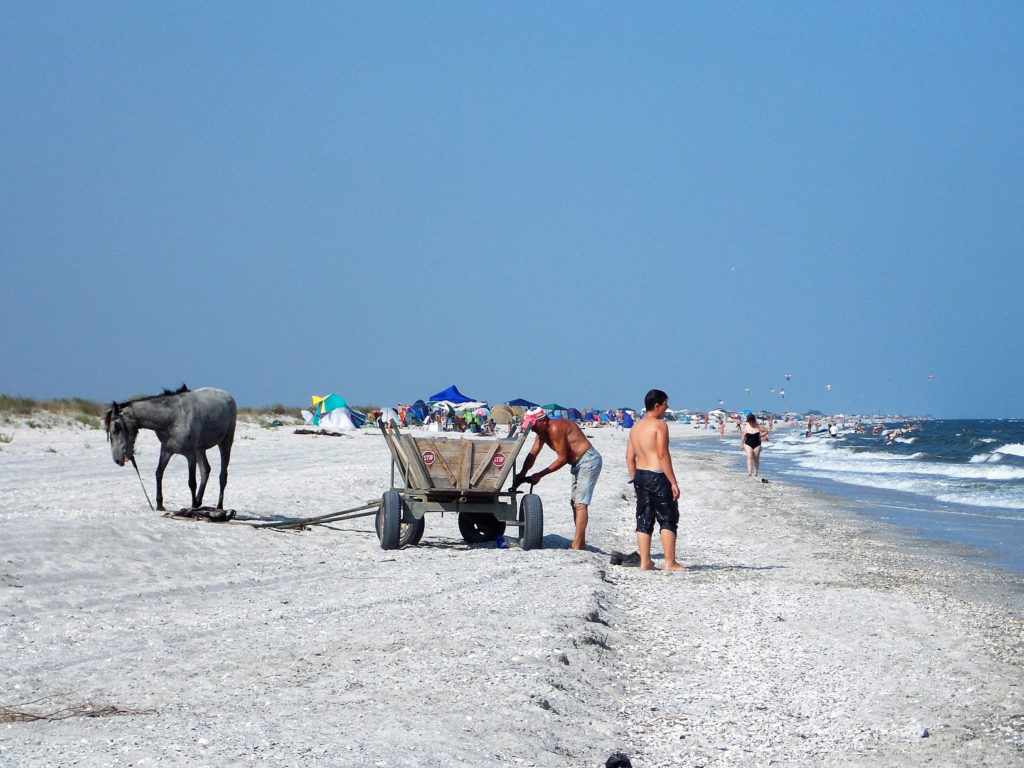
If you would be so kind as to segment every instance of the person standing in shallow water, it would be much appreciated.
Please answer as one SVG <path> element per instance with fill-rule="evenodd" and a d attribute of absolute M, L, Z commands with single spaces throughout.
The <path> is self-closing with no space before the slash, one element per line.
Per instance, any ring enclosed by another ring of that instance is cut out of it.
<path fill-rule="evenodd" d="M 631 430 L 627 446 L 626 463 L 636 494 L 636 528 L 641 570 L 654 570 L 651 558 L 651 545 L 655 519 L 659 524 L 665 562 L 665 570 L 676 571 L 688 570 L 676 562 L 675 555 L 679 514 L 678 509 L 679 490 L 668 448 L 668 429 L 663 419 L 668 407 L 668 394 L 658 389 L 651 389 L 645 397 L 646 414 Z"/>
<path fill-rule="evenodd" d="M 741 446 L 747 458 L 748 476 L 758 476 L 759 468 L 759 460 L 762 444 L 762 437 L 761 430 L 753 413 L 749 413 L 741 433 Z"/>

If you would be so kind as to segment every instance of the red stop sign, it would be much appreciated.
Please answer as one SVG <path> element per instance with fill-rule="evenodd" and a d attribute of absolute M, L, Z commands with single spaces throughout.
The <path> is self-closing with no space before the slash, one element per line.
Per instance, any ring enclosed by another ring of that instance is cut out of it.
<path fill-rule="evenodd" d="M 422 451 L 422 458 L 425 465 L 429 467 L 433 464 L 435 460 L 435 456 L 434 452 L 430 450 Z"/>
<path fill-rule="evenodd" d="M 497 468 L 501 468 L 505 462 L 505 456 L 503 453 L 497 452 L 493 458 L 493 463 Z"/>

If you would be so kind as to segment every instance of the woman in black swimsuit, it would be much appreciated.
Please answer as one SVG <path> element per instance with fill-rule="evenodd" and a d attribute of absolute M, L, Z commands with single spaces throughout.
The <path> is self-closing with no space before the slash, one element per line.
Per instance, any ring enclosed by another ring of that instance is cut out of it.
<path fill-rule="evenodd" d="M 761 451 L 761 430 L 753 413 L 749 413 L 741 433 L 741 446 L 747 458 L 748 476 L 757 476 L 759 469 L 759 459 Z"/>

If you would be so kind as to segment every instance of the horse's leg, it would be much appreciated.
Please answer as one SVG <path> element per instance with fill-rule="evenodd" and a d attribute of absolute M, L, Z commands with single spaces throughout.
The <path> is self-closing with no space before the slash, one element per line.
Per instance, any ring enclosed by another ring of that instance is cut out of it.
<path fill-rule="evenodd" d="M 224 494 L 228 476 L 228 466 L 231 452 L 233 437 L 233 431 L 226 439 L 219 444 L 220 455 L 221 461 L 219 478 L 220 490 L 217 509 L 223 509 L 223 504 Z"/>
<path fill-rule="evenodd" d="M 163 503 L 162 482 L 164 471 L 173 454 L 162 446 L 160 455 L 156 471 L 156 493 L 157 511 L 165 511 Z"/>
<path fill-rule="evenodd" d="M 208 480 L 211 467 L 206 456 L 205 451 L 200 451 L 197 458 L 200 462 L 200 470 L 201 478 L 196 502 L 197 506 L 201 506 Z"/>
<path fill-rule="evenodd" d="M 191 508 L 194 509 L 198 508 L 197 498 L 196 493 L 197 489 L 196 478 L 196 457 L 194 453 L 186 455 L 188 463 L 188 483 L 190 490 L 192 499 Z"/>

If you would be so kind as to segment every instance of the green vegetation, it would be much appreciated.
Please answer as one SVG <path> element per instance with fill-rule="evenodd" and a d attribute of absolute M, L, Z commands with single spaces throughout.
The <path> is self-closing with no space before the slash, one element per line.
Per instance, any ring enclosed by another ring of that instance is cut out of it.
<path fill-rule="evenodd" d="M 27 417 L 42 413 L 50 414 L 56 417 L 77 422 L 89 428 L 101 428 L 106 406 L 101 404 L 80 398 L 39 400 L 0 394 L 0 418 L 8 418 Z M 27 424 L 31 428 L 44 426 L 31 419 Z"/>
<path fill-rule="evenodd" d="M 30 428 L 46 427 L 51 421 L 47 416 L 53 417 L 53 420 L 63 420 L 76 422 L 90 428 L 103 429 L 103 418 L 110 404 L 106 402 L 101 403 L 79 398 L 42 400 L 0 394 L 0 420 L 7 420 L 29 418 L 25 423 Z M 301 408 L 274 404 L 262 408 L 240 407 L 238 413 L 239 419 L 259 423 L 265 426 L 274 426 L 273 422 L 278 421 L 286 423 L 295 421 L 299 416 Z M 10 440 L 0 440 L 0 442 L 10 442 Z"/>

